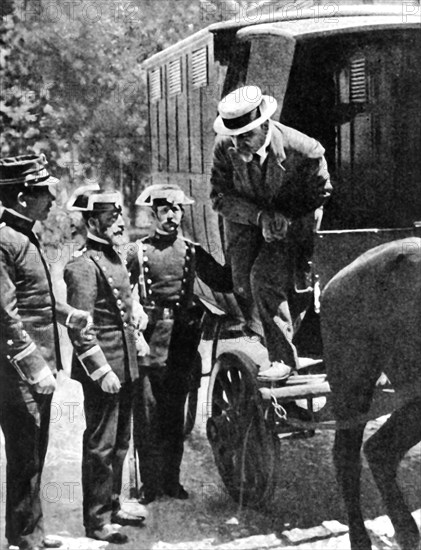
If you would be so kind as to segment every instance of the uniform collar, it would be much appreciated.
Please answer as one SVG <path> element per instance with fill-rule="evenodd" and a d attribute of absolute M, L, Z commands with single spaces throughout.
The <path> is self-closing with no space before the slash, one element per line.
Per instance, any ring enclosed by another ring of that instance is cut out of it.
<path fill-rule="evenodd" d="M 98 237 L 89 231 L 87 231 L 87 238 L 93 241 L 100 243 L 104 245 L 112 246 L 112 245 L 108 240 Z"/>
<path fill-rule="evenodd" d="M 168 243 L 172 243 L 176 241 L 178 237 L 178 231 L 175 232 L 170 234 L 159 230 L 160 229 L 156 229 L 153 238 L 161 242 Z"/>
<path fill-rule="evenodd" d="M 4 208 L 3 212 L 1 216 L 1 220 L 5 222 L 7 226 L 8 225 L 23 232 L 27 233 L 32 231 L 35 221 L 20 214 L 14 210 L 9 208 Z"/>
<path fill-rule="evenodd" d="M 112 251 L 117 253 L 113 246 L 110 242 L 105 239 L 100 238 L 94 235 L 88 231 L 87 234 L 86 246 L 94 250 L 101 251 Z"/>

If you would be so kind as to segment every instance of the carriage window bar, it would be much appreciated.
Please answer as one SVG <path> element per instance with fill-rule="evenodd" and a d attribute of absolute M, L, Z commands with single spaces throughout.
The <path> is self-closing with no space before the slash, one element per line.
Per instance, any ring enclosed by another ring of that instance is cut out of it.
<path fill-rule="evenodd" d="M 198 50 L 192 52 L 192 84 L 193 88 L 197 88 L 208 85 L 208 64 L 207 47 L 204 47 Z"/>
<path fill-rule="evenodd" d="M 182 91 L 182 86 L 181 63 L 181 59 L 176 60 L 169 63 L 168 76 L 168 92 L 170 96 L 180 94 Z"/>
<path fill-rule="evenodd" d="M 360 57 L 352 60 L 350 68 L 350 99 L 351 103 L 365 103 L 367 100 L 367 90 L 366 67 L 366 61 L 364 57 Z"/>
<path fill-rule="evenodd" d="M 160 100 L 162 98 L 161 77 L 161 68 L 157 68 L 149 72 L 149 93 L 150 101 L 153 102 Z"/>

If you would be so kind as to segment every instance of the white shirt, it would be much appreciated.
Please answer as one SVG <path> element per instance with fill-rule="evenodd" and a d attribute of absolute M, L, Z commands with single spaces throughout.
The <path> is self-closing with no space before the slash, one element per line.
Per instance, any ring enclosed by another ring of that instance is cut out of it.
<path fill-rule="evenodd" d="M 271 140 L 272 132 L 271 124 L 269 122 L 268 131 L 265 141 L 261 148 L 257 151 L 256 150 L 256 154 L 260 156 L 260 165 L 262 165 L 265 161 L 267 157 L 268 153 L 268 148 Z"/>

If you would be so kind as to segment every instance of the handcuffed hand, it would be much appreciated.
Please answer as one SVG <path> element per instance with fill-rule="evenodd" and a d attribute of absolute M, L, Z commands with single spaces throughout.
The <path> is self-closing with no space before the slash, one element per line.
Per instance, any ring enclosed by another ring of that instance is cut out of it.
<path fill-rule="evenodd" d="M 33 385 L 33 388 L 36 393 L 41 394 L 51 394 L 56 390 L 57 386 L 56 380 L 53 374 L 49 374 L 49 375 L 42 379 L 40 381 Z"/>
<path fill-rule="evenodd" d="M 290 222 L 284 215 L 279 212 L 269 212 L 263 211 L 260 216 L 259 221 L 259 225 L 262 230 L 262 235 L 266 242 L 272 242 L 276 240 L 283 240 L 286 236 L 287 232 Z"/>
<path fill-rule="evenodd" d="M 121 384 L 118 377 L 113 371 L 108 371 L 103 377 L 100 381 L 100 385 L 102 390 L 106 393 L 114 394 L 119 392 L 121 388 Z"/>

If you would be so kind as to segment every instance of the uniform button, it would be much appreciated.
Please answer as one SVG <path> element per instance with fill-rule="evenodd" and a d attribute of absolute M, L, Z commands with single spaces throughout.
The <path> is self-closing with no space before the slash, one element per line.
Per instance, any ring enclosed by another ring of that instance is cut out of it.
<path fill-rule="evenodd" d="M 114 288 L 113 291 L 113 295 L 117 297 L 119 294 L 119 293 L 118 289 Z"/>
<path fill-rule="evenodd" d="M 148 267 L 144 267 L 144 269 L 145 273 L 149 271 L 149 268 Z"/>
<path fill-rule="evenodd" d="M 99 256 L 95 256 L 95 260 L 99 261 L 100 257 L 99 259 Z"/>
<path fill-rule="evenodd" d="M 109 278 L 107 279 L 109 283 L 112 283 L 113 282 L 113 278 L 110 276 L 111 277 L 107 277 Z"/>
<path fill-rule="evenodd" d="M 9 339 L 8 341 L 7 339 L 7 344 L 8 346 L 12 346 L 14 342 L 12 341 L 14 340 Z"/>
<path fill-rule="evenodd" d="M 125 314 L 125 310 L 120 310 L 120 315 L 123 317 Z"/>
<path fill-rule="evenodd" d="M 152 280 L 151 279 L 147 279 L 147 283 L 150 284 L 152 284 Z"/>
<path fill-rule="evenodd" d="M 148 291 L 148 294 L 152 295 L 150 294 L 152 294 L 152 290 L 150 288 Z"/>
<path fill-rule="evenodd" d="M 184 295 L 185 294 L 185 290 L 183 288 L 180 293 L 182 295 Z"/>
<path fill-rule="evenodd" d="M 146 262 L 148 261 L 148 257 L 147 256 L 143 256 L 143 261 Z"/>
<path fill-rule="evenodd" d="M 147 250 L 147 245 L 143 245 L 143 251 L 146 252 Z"/>
<path fill-rule="evenodd" d="M 151 300 L 153 301 L 150 302 L 151 306 L 155 306 L 155 301 Z"/>
<path fill-rule="evenodd" d="M 184 277 L 182 280 L 183 283 L 186 283 L 187 281 L 186 277 L 185 279 Z"/>
<path fill-rule="evenodd" d="M 106 266 L 102 266 L 102 270 L 105 272 L 107 270 Z"/>
<path fill-rule="evenodd" d="M 176 307 L 179 307 L 180 305 L 179 301 L 178 303 L 177 301 L 175 304 Z"/>
<path fill-rule="evenodd" d="M 122 304 L 122 300 L 120 299 L 118 299 L 116 303 L 117 303 L 118 306 L 121 306 Z"/>
<path fill-rule="evenodd" d="M 123 327 L 127 328 L 128 327 L 128 323 L 126 322 L 124 322 L 123 325 Z"/>

